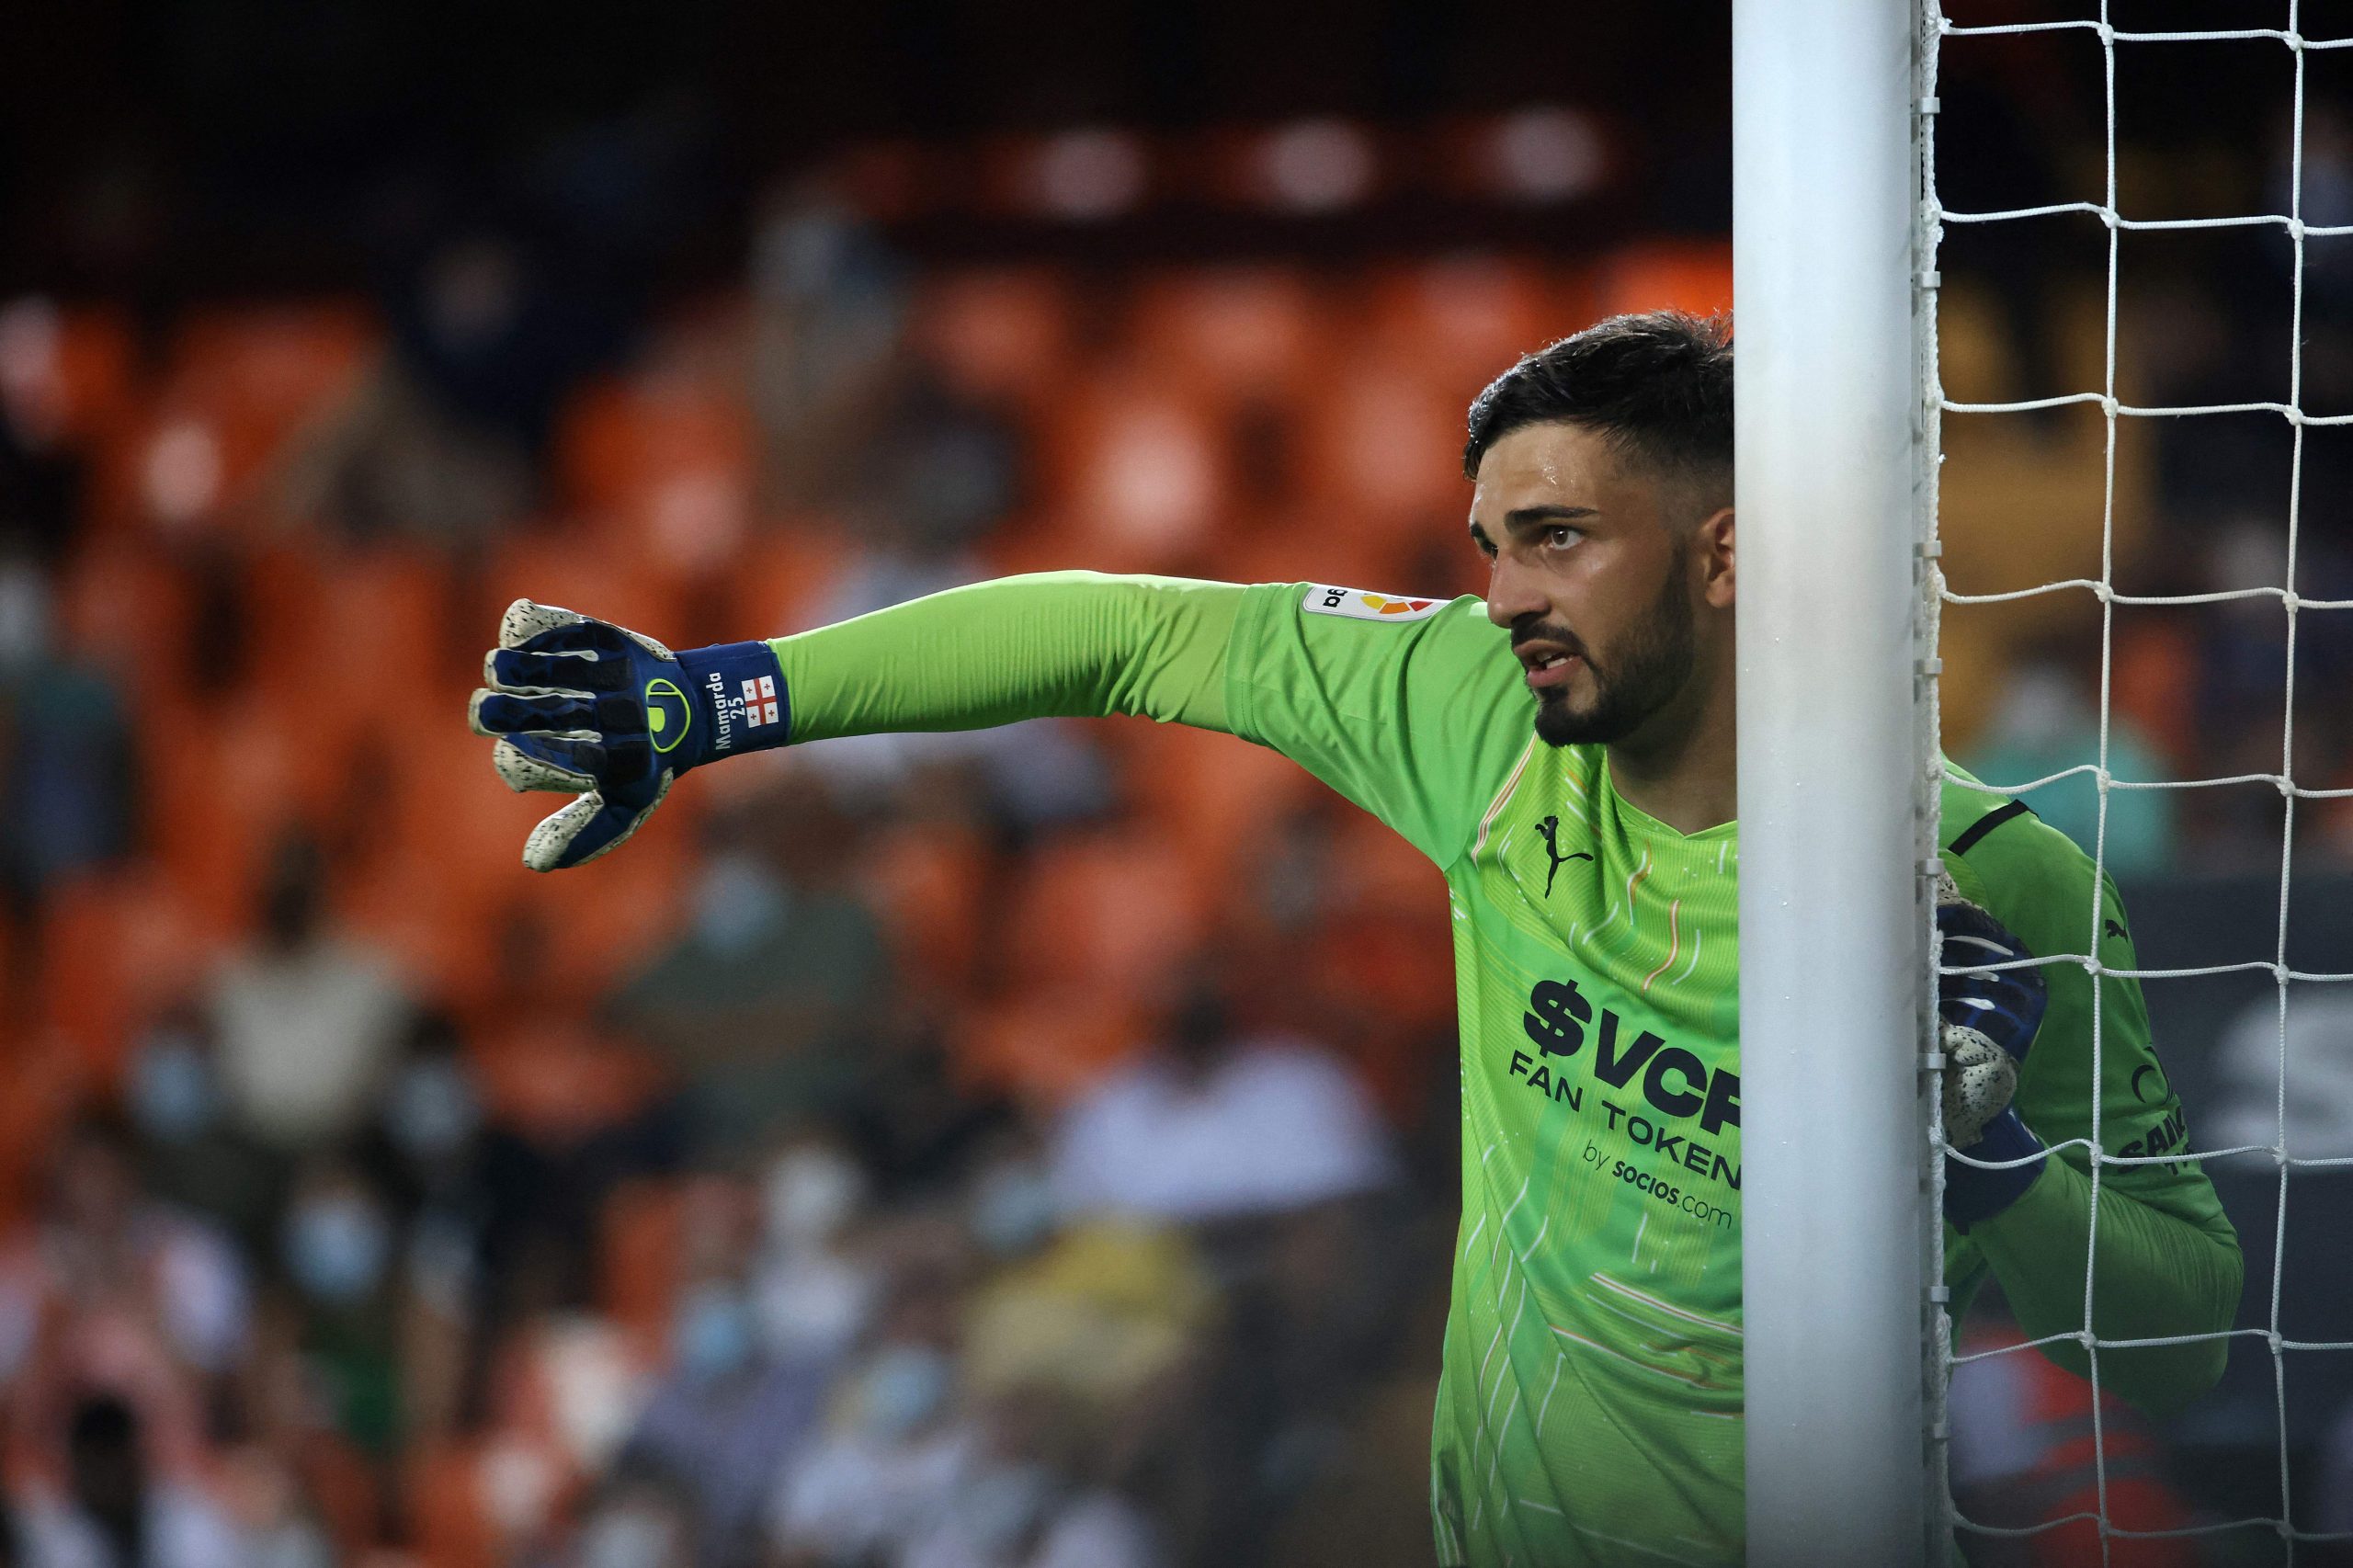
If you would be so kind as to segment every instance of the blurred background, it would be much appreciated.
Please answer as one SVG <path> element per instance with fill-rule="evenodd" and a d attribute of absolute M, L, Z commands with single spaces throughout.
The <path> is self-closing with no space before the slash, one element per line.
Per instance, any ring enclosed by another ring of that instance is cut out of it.
<path fill-rule="evenodd" d="M 1729 31 L 1719 7 L 1199 0 L 892 0 L 872 7 L 101 0 L 0 12 L 0 1566 L 324 1568 L 1086 1568 L 1427 1562 L 1427 1437 L 1459 1190 L 1450 951 L 1438 873 L 1283 760 L 1225 739 L 1123 721 L 824 744 L 699 775 L 620 856 L 552 880 L 522 871 L 518 846 L 551 798 L 508 796 L 460 716 L 502 606 L 526 593 L 688 644 L 801 630 L 978 576 L 1058 566 L 1479 592 L 1457 460 L 1465 403 L 1517 355 L 1620 309 L 1729 306 Z M 2150 595 L 2288 585 L 2290 431 L 2276 415 L 2121 422 L 2109 472 L 2103 420 L 2079 409 L 1946 419 L 1946 567 L 1970 594 L 2099 574 L 2105 518 L 2120 587 Z M 2279 1513 L 2284 1462 L 2300 1527 L 2353 1528 L 2353 1368 L 2242 1338 L 2222 1390 L 2162 1426 L 2104 1410 L 2111 1513 L 2149 1529 Z M 2277 773 L 2288 712 L 2289 617 L 2278 597 L 2114 610 L 2108 756 L 2128 780 Z M 2149 405 L 2288 396 L 2292 255 L 2277 228 L 2124 235 L 2117 277 L 2119 395 Z M 2265 41 L 2118 49 L 2119 199 L 2138 218 L 2284 211 L 2290 165 L 2290 53 Z M 2109 268 L 2096 218 L 1952 229 L 1943 256 L 1943 370 L 1955 398 L 2007 401 L 2102 386 Z M 2105 844 L 2153 968 L 2275 957 L 2284 801 L 2262 783 L 2112 796 Z M 1955 210 L 2098 199 L 2106 172 L 2099 44 L 2070 33 L 1947 45 L 1938 180 Z M 2092 759 L 2100 737 L 2100 606 L 2081 591 L 1947 610 L 1947 747 L 1989 778 L 2018 782 Z M 2023 1355 L 1965 1368 L 1955 1388 L 1956 1487 L 1972 1517 L 2014 1526 L 2093 1506 L 2089 1389 Z M 2278 1137 L 2280 1016 L 2268 974 L 2150 982 L 2161 1047 L 2201 1148 Z M 2250 1256 L 2245 1320 L 2302 1340 L 2346 1339 L 2342 1176 L 2299 1170 L 2284 1226 L 2269 1153 L 2215 1164 Z M 2353 1155 L 2353 1003 L 2300 985 L 2287 1017 L 2291 1151 Z M 2353 618 L 2307 609 L 2293 636 L 2295 778 L 2353 786 Z M 2314 972 L 2353 968 L 2353 812 L 2296 802 L 2290 961 Z M 2353 598 L 2353 435 L 2304 431 L 2295 587 Z M 2313 412 L 2353 412 L 2353 239 L 2306 244 L 2302 395 Z M 2353 222 L 2353 53 L 2310 55 L 2302 161 L 2306 221 Z M 2260 1529 L 2120 1547 L 2118 1563 L 2276 1562 Z M 2098 1561 L 2081 1528 L 1968 1545 L 1980 1565 Z M 2073 779 L 2032 803 L 2088 844 L 2097 796 Z M 2118 4 L 2122 26 L 2211 22 L 2212 6 Z M 1971 1346 L 2013 1333 L 1988 1301 Z"/>

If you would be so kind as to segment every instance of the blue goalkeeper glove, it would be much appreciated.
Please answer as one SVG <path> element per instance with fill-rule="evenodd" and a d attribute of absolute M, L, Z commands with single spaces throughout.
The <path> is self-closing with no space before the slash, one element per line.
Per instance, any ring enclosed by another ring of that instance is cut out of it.
<path fill-rule="evenodd" d="M 511 790 L 566 791 L 579 797 L 541 821 L 527 839 L 523 862 L 533 870 L 547 871 L 583 864 L 619 846 L 652 814 L 678 774 L 729 755 L 785 744 L 790 730 L 790 704 L 774 652 L 765 642 L 723 644 L 676 653 L 650 638 L 570 610 L 518 598 L 502 617 L 497 647 L 485 657 L 485 682 L 470 702 L 470 723 L 477 733 L 496 738 L 493 766 Z"/>
<path fill-rule="evenodd" d="M 1979 1160 L 2026 1162 L 1990 1170 L 1947 1156 L 1944 1216 L 1962 1231 L 2006 1210 L 2028 1189 L 2040 1172 L 2045 1146 L 2018 1116 L 2013 1103 L 2020 1069 L 2047 1008 L 2047 983 L 2040 968 L 2025 967 L 1976 974 L 1949 972 L 1955 967 L 2004 963 L 2034 957 L 2025 946 L 1984 909 L 1962 898 L 1949 876 L 1939 881 L 1936 920 L 1943 940 L 1938 989 L 1941 1048 L 1945 1056 L 1942 1102 L 1946 1145 Z"/>

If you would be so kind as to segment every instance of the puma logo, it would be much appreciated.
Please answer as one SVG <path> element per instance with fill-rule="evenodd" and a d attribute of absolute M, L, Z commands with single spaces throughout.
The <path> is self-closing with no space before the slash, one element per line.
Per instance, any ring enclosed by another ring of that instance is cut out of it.
<path fill-rule="evenodd" d="M 1549 899 L 1558 869 L 1570 860 L 1579 859 L 1593 860 L 1594 857 L 1589 852 L 1573 850 L 1564 856 L 1559 852 L 1557 841 L 1559 820 L 1556 813 L 1546 817 L 1536 824 L 1536 831 L 1545 843 L 1549 859 L 1545 896 Z"/>

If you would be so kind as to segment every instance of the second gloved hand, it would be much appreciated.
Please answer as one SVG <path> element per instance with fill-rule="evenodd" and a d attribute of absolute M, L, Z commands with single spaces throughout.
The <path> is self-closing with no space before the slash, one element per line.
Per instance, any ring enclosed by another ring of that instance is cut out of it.
<path fill-rule="evenodd" d="M 1963 1230 L 2016 1202 L 2040 1174 L 2044 1145 L 2018 1116 L 2013 1103 L 2019 1073 L 2047 1008 L 2047 982 L 2039 967 L 2020 967 L 1974 974 L 1950 972 L 1957 968 L 2013 962 L 2035 956 L 1984 909 L 1962 898 L 1949 877 L 1941 877 L 1935 917 L 1943 940 L 1938 986 L 1941 1048 L 1945 1056 L 1942 1105 L 1946 1144 L 1977 1160 L 2026 1162 L 1993 1169 L 1946 1159 L 1945 1216 Z"/>

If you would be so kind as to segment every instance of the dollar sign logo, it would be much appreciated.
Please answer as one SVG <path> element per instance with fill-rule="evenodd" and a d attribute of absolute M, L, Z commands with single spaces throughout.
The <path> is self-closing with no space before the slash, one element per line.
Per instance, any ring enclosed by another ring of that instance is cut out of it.
<path fill-rule="evenodd" d="M 1592 1021 L 1592 1007 L 1573 982 L 1543 981 L 1535 985 L 1530 993 L 1529 1010 L 1523 1015 L 1523 1030 L 1544 1055 L 1572 1055 L 1581 1047 L 1584 1038 L 1583 1025 Z"/>

